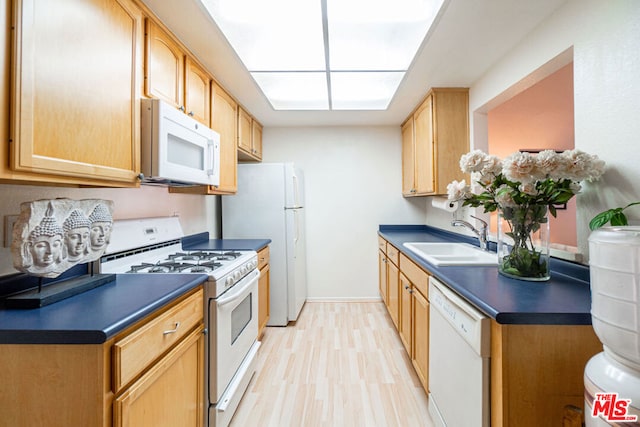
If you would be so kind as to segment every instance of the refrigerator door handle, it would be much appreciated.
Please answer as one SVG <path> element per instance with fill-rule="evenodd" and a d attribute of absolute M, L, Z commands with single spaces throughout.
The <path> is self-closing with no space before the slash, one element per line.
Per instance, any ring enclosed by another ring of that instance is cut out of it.
<path fill-rule="evenodd" d="M 294 214 L 295 230 L 295 234 L 294 243 L 297 245 L 299 238 L 300 234 L 299 229 L 299 223 L 298 214 L 297 210 L 294 210 Z"/>
<path fill-rule="evenodd" d="M 300 205 L 299 200 L 299 186 L 297 174 L 296 176 L 294 172 L 293 176 L 293 180 L 294 200 L 294 206 L 298 206 Z"/>

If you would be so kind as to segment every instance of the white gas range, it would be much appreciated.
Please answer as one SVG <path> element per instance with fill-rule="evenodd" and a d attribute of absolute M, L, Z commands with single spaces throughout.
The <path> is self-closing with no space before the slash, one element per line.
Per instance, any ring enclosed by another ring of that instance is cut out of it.
<path fill-rule="evenodd" d="M 205 285 L 205 326 L 208 336 L 205 348 L 205 418 L 209 427 L 228 425 L 255 370 L 256 356 L 260 343 L 257 339 L 258 329 L 258 282 L 257 255 L 255 251 L 210 251 L 206 250 L 184 251 L 180 240 L 184 237 L 178 217 L 165 217 L 115 221 L 107 253 L 100 261 L 100 271 L 104 273 L 145 274 L 197 273 L 210 275 Z"/>

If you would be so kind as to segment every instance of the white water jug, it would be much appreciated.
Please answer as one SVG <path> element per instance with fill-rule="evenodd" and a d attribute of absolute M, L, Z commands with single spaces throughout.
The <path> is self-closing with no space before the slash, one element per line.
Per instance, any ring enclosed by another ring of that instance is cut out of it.
<path fill-rule="evenodd" d="M 596 230 L 589 236 L 589 257 L 592 298 L 591 316 L 594 330 L 603 344 L 606 353 L 613 352 L 612 356 L 637 370 L 640 364 L 640 226 L 612 226 Z"/>

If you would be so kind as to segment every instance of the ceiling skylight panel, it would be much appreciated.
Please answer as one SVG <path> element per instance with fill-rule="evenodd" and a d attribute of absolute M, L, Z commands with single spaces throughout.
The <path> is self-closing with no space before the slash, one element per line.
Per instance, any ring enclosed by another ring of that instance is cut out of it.
<path fill-rule="evenodd" d="M 330 70 L 407 70 L 442 5 L 443 0 L 397 0 L 392 2 L 387 0 L 327 0 L 328 29 L 330 52 Z"/>
<path fill-rule="evenodd" d="M 254 79 L 272 105 L 275 110 L 325 110 L 329 109 L 326 72 L 271 72 L 265 73 L 257 72 L 252 74 Z"/>
<path fill-rule="evenodd" d="M 331 81 L 332 106 L 334 110 L 383 110 L 387 108 L 397 89 L 405 73 L 403 72 L 331 72 Z"/>
<path fill-rule="evenodd" d="M 200 0 L 240 58 L 275 110 L 381 110 L 387 108 L 414 57 L 446 0 L 295 0 Z"/>
<path fill-rule="evenodd" d="M 201 0 L 233 48 L 249 71 L 316 71 L 325 69 L 324 45 L 321 1 L 315 0 Z"/>

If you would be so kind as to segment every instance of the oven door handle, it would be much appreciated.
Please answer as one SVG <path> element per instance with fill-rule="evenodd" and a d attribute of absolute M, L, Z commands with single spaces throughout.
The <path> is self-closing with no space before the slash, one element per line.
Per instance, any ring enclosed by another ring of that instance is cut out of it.
<path fill-rule="evenodd" d="M 243 298 L 249 288 L 253 286 L 258 279 L 259 275 L 257 275 L 238 288 L 240 289 L 235 289 L 237 285 L 233 287 L 230 291 L 226 293 L 221 297 L 216 300 L 216 304 L 218 307 L 222 307 L 240 299 Z"/>

